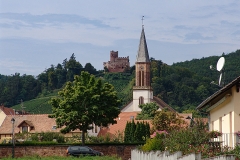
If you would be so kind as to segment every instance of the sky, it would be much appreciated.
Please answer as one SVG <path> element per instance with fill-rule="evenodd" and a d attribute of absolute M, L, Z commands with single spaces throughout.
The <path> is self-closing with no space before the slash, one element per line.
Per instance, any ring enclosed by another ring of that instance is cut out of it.
<path fill-rule="evenodd" d="M 240 1 L 236 0 L 203 0 L 199 1 L 185 0 L 178 1 L 154 0 L 149 1 L 145 0 L 123 0 L 119 1 L 109 0 L 43 0 L 39 1 L 25 0 L 18 1 L 14 0 L 0 0 L 0 74 L 5 75 L 11 75 L 17 73 L 37 76 L 53 65 L 61 64 L 65 58 L 69 59 L 74 52 L 77 61 L 84 67 L 86 63 L 90 63 L 98 70 L 103 70 L 103 62 L 110 61 L 110 51 L 118 51 L 119 57 L 125 57 L 129 56 L 131 66 L 135 64 L 142 27 L 143 23 L 147 41 L 149 56 L 162 61 L 168 65 L 189 60 L 212 56 L 221 56 L 223 52 L 226 54 L 234 52 L 240 48 Z"/>

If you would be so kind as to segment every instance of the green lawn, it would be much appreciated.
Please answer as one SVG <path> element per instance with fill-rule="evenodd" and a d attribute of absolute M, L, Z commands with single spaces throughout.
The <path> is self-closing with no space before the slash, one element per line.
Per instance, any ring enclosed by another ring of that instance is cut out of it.
<path fill-rule="evenodd" d="M 121 158 L 106 156 L 101 156 L 103 157 L 98 156 L 94 157 L 88 157 L 90 156 L 86 157 L 58 157 L 54 156 L 50 157 L 46 157 L 32 156 L 33 157 L 28 157 L 16 158 L 14 159 L 23 160 L 33 160 L 37 159 L 46 160 L 70 160 L 77 159 L 81 158 L 81 160 L 121 160 Z M 1 160 L 12 160 L 12 158 L 10 157 L 6 158 L 1 158 Z"/>

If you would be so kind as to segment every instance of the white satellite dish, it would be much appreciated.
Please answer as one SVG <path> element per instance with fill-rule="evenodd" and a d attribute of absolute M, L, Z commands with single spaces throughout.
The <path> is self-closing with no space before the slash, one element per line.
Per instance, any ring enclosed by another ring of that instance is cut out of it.
<path fill-rule="evenodd" d="M 219 86 L 221 86 L 222 74 L 222 72 L 219 77 Z"/>
<path fill-rule="evenodd" d="M 220 57 L 218 61 L 216 66 L 216 70 L 220 72 L 220 74 L 218 84 L 213 82 L 212 80 L 211 84 L 219 85 L 217 86 L 222 87 L 222 84 L 224 87 L 224 82 L 222 82 L 222 80 L 224 76 L 224 72 L 223 68 L 225 63 L 225 58 L 224 57 Z M 211 65 L 210 64 L 210 69 L 213 70 L 215 70 L 215 68 Z"/>
<path fill-rule="evenodd" d="M 225 59 L 226 58 L 222 57 L 218 60 L 216 68 L 219 72 L 220 71 L 223 69 L 225 63 Z"/>

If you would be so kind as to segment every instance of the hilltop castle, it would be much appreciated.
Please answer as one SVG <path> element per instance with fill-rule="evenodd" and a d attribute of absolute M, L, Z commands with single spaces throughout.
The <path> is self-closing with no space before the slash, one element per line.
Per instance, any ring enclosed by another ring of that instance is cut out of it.
<path fill-rule="evenodd" d="M 118 57 L 118 51 L 110 51 L 110 61 L 106 62 L 103 63 L 104 68 L 107 68 L 109 72 L 123 72 L 125 69 L 130 68 L 129 56 L 125 57 Z"/>

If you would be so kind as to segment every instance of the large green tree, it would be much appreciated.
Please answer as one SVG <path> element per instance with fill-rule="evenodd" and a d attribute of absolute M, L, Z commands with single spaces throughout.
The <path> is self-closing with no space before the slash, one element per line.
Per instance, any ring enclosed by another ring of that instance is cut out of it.
<path fill-rule="evenodd" d="M 68 82 L 63 90 L 59 92 L 59 97 L 52 98 L 50 102 L 53 108 L 52 113 L 49 117 L 56 118 L 56 122 L 58 127 L 63 127 L 61 130 L 62 133 L 67 133 L 74 130 L 78 129 L 82 131 L 82 140 L 83 146 L 85 143 L 85 134 L 87 130 L 92 129 L 92 125 L 93 123 L 99 126 L 108 126 L 108 124 L 112 124 L 116 123 L 115 118 L 119 116 L 120 111 L 119 107 L 120 101 L 117 96 L 117 94 L 112 85 L 108 83 L 103 83 L 101 79 L 94 78 L 96 76 L 91 75 L 87 72 L 81 72 L 81 75 L 76 75 L 73 82 Z"/>

